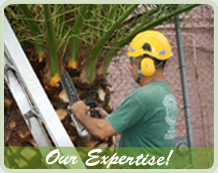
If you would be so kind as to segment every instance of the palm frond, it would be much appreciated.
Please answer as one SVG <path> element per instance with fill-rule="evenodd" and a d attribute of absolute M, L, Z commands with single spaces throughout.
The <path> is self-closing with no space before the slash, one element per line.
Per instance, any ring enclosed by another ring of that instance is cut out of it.
<path fill-rule="evenodd" d="M 124 46 L 128 44 L 135 35 L 145 30 L 152 29 L 166 22 L 172 22 L 173 17 L 181 13 L 189 11 L 199 5 L 195 4 L 143 4 L 139 5 L 123 4 L 113 4 L 109 5 L 105 4 L 94 4 L 90 5 L 72 4 L 59 4 L 55 5 L 29 5 L 21 7 L 17 5 L 12 5 L 6 8 L 6 12 L 18 37 L 21 42 L 29 42 L 35 45 L 38 41 L 43 45 L 47 44 L 52 63 L 51 64 L 52 77 L 58 70 L 59 60 L 67 53 L 71 52 L 70 59 L 75 64 L 79 64 L 79 68 L 76 69 L 83 75 L 81 79 L 91 83 L 97 74 L 96 71 L 101 75 L 105 75 L 112 59 Z M 28 23 L 32 21 L 37 24 L 38 29 L 31 29 Z M 27 18 L 22 16 L 25 14 L 30 17 L 30 11 L 32 11 L 32 16 L 33 20 L 27 20 Z M 18 27 L 18 23 L 22 23 L 22 25 Z M 61 52 L 59 58 L 57 52 Z M 22 12 L 22 7 L 27 9 L 23 9 L 25 13 Z M 70 52 L 68 48 L 71 43 Z M 46 26 L 44 21 L 44 20 L 46 20 Z"/>
<path fill-rule="evenodd" d="M 51 10 L 49 5 L 48 4 L 44 4 L 43 7 L 44 11 L 44 15 L 45 23 L 47 43 L 48 44 L 50 60 L 51 68 L 51 77 L 55 77 L 59 72 L 59 60 L 57 50 L 56 36 L 54 30 L 53 24 L 53 20 Z"/>

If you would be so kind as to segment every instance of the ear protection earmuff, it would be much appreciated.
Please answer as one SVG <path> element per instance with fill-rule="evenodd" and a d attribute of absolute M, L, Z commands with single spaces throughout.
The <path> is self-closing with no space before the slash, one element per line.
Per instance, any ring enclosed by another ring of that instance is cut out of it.
<path fill-rule="evenodd" d="M 134 65 L 135 63 L 138 69 L 138 76 L 136 80 L 137 83 L 140 83 L 140 81 L 143 76 L 148 77 L 153 76 L 156 70 L 156 69 L 160 67 L 164 62 L 165 61 L 159 62 L 159 63 L 155 65 L 156 62 L 155 61 L 153 58 L 154 57 L 150 57 L 146 56 L 147 57 L 142 56 L 144 57 L 139 57 L 141 58 L 141 62 L 140 63 L 135 59 L 137 58 L 134 58 L 132 59 L 134 63 Z"/>
<path fill-rule="evenodd" d="M 148 57 L 147 57 L 145 58 L 144 58 L 141 60 L 140 67 L 142 73 L 145 77 L 149 77 L 153 75 L 155 73 L 156 69 L 155 65 L 154 60 Z"/>

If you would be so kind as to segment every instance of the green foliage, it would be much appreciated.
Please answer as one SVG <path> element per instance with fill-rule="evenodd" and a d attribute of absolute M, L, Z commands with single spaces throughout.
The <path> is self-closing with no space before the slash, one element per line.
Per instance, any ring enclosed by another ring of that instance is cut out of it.
<path fill-rule="evenodd" d="M 56 5 L 47 5 L 51 12 L 50 17 L 43 14 L 44 9 L 42 5 L 26 5 L 32 13 L 32 23 L 37 23 L 38 31 L 38 35 L 32 32 L 31 25 L 28 21 L 30 14 L 26 15 L 23 15 L 20 6 L 12 5 L 6 8 L 6 14 L 11 22 L 14 29 L 21 43 L 28 41 L 34 45 L 38 42 L 44 46 L 48 45 L 50 51 L 53 49 L 49 46 L 52 42 L 57 55 L 59 52 L 59 58 L 62 59 L 67 55 L 66 59 L 79 62 L 78 72 L 82 72 L 86 71 L 84 79 L 91 83 L 95 78 L 97 69 L 104 67 L 100 75 L 106 75 L 107 70 L 111 60 L 124 46 L 128 44 L 135 35 L 140 32 L 145 30 L 152 29 L 166 22 L 172 22 L 172 17 L 179 14 L 187 11 L 190 12 L 192 8 L 196 7 L 198 5 L 188 4 L 166 4 L 152 5 L 144 4 L 140 5 L 122 4 L 96 4 L 92 5 L 68 4 L 60 4 Z M 57 58 L 56 56 L 50 54 L 51 58 Z M 47 28 L 51 26 L 53 30 Z M 49 19 L 43 19 L 49 17 Z"/>
<path fill-rule="evenodd" d="M 75 64 L 79 63 L 78 62 L 79 48 L 80 41 L 78 37 L 79 33 L 80 35 L 80 31 L 82 31 L 83 27 L 83 20 L 87 11 L 88 4 L 87 6 L 87 4 L 83 4 L 83 6 L 82 4 L 79 10 L 79 14 L 76 17 L 73 28 L 72 29 L 73 36 L 72 40 L 72 44 L 71 48 L 72 48 L 70 59 L 71 62 Z M 90 9 L 92 5 L 89 5 L 89 7 Z M 75 68 L 77 67 L 72 67 Z"/>
<path fill-rule="evenodd" d="M 58 72 L 59 74 L 59 60 L 57 51 L 57 47 L 56 36 L 54 30 L 53 24 L 53 20 L 50 6 L 48 4 L 44 4 L 43 7 L 44 11 L 44 15 L 46 34 L 47 42 L 49 50 L 50 59 L 51 67 L 51 77 L 54 77 Z"/>
<path fill-rule="evenodd" d="M 35 19 L 34 21 L 34 16 L 32 14 L 30 10 L 26 4 L 20 4 L 18 5 L 19 7 L 22 11 L 25 17 L 27 22 L 32 36 L 34 37 L 38 37 L 40 34 L 40 33 L 39 29 L 37 25 L 37 21 Z M 35 45 L 38 56 L 40 56 L 40 53 L 41 55 L 43 50 L 41 40 L 36 40 L 34 45 Z"/>

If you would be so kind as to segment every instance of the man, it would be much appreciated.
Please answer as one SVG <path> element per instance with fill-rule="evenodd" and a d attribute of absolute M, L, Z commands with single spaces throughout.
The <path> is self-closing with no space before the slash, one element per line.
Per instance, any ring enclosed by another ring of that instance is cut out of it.
<path fill-rule="evenodd" d="M 101 108 L 96 108 L 105 119 L 98 119 L 87 116 L 89 109 L 82 100 L 74 104 L 71 108 L 72 112 L 86 129 L 94 136 L 103 140 L 104 139 L 117 133 L 121 134 L 120 147 L 174 147 L 174 141 L 175 125 L 177 113 L 177 107 L 175 99 L 170 89 L 164 81 L 164 67 L 167 60 L 172 56 L 170 44 L 164 35 L 156 31 L 146 31 L 138 34 L 131 42 L 128 51 L 128 55 L 130 58 L 130 70 L 134 79 L 142 86 L 130 93 L 122 104 L 114 111 L 109 115 Z"/>

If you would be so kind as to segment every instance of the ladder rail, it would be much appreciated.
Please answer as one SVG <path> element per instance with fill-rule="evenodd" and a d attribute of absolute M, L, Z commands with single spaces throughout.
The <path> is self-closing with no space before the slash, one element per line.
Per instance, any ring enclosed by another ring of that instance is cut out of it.
<path fill-rule="evenodd" d="M 38 117 L 31 111 L 32 109 L 27 98 L 26 99 L 26 95 L 17 79 L 17 78 L 12 70 L 8 70 L 6 76 L 7 74 L 7 78 L 6 82 L 15 100 L 28 127 L 37 145 L 38 146 L 43 147 L 52 146 L 50 141 L 41 123 L 40 122 Z"/>
<path fill-rule="evenodd" d="M 15 71 L 18 76 L 14 76 L 16 82 L 20 84 L 20 89 L 25 89 L 26 98 L 29 98 L 29 100 L 26 100 L 26 105 L 28 101 L 29 107 L 34 106 L 29 112 L 28 109 L 23 110 L 23 113 L 34 114 L 35 111 L 39 119 L 41 119 L 51 139 L 56 147 L 71 147 L 70 150 L 65 150 L 64 148 L 60 148 L 60 152 L 65 156 L 73 155 L 78 157 L 78 163 L 74 165 L 71 164 L 66 167 L 77 169 L 85 169 L 86 167 L 81 158 L 65 129 L 59 118 L 43 88 L 30 64 L 28 59 L 25 54 L 14 32 L 5 15 L 4 20 L 4 46 L 5 62 L 8 57 L 9 64 L 7 65 L 12 66 L 10 70 Z M 6 81 L 9 80 L 5 76 Z M 36 142 L 41 145 L 39 141 Z M 11 75 L 12 73 L 8 73 Z M 6 61 L 5 66 L 7 63 Z"/>
<path fill-rule="evenodd" d="M 5 17 L 4 24 L 4 44 L 5 52 L 7 56 L 15 67 L 16 69 L 19 73 L 22 81 L 24 86 L 27 90 L 27 91 L 30 95 L 31 100 L 35 106 L 36 111 L 39 112 L 40 117 L 43 121 L 43 122 L 51 137 L 53 142 L 54 142 L 55 146 L 62 147 L 72 147 L 74 146 L 69 137 L 67 133 L 59 119 L 46 94 L 32 68 L 15 35 L 9 23 Z"/>

